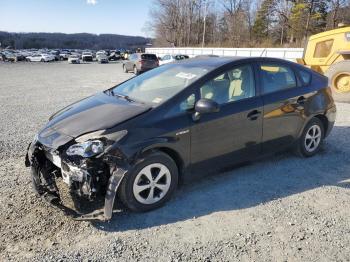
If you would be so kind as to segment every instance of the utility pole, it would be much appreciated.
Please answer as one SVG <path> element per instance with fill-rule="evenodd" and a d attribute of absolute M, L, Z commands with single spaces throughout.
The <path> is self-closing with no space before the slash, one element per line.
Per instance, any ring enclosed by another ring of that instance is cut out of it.
<path fill-rule="evenodd" d="M 208 1 L 204 0 L 204 14 L 203 25 L 204 23 L 203 27 L 203 31 L 202 44 L 202 48 L 204 47 L 205 43 L 205 38 L 206 28 L 206 24 L 207 8 L 207 2 Z"/>

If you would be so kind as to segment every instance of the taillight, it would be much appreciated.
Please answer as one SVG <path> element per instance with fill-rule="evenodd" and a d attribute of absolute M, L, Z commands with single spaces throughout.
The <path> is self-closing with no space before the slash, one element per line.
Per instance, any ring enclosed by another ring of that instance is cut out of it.
<path fill-rule="evenodd" d="M 142 65 L 144 62 L 144 60 L 139 60 L 140 64 Z"/>

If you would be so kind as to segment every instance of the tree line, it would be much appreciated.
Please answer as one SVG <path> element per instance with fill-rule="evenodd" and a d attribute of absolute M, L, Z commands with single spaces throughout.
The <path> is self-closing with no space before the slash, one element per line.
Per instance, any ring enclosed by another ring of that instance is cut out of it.
<path fill-rule="evenodd" d="M 149 22 L 147 27 L 154 32 L 155 46 L 174 46 L 178 47 L 185 46 L 248 47 L 299 47 L 304 45 L 310 35 L 337 27 L 339 23 L 350 24 L 350 0 L 154 0 Z"/>
<path fill-rule="evenodd" d="M 8 46 L 15 49 L 48 48 L 53 49 L 57 48 L 80 49 L 93 49 L 97 50 L 102 49 L 115 49 L 126 48 L 124 49 L 142 48 L 151 41 L 150 39 L 137 36 L 130 36 L 110 34 L 102 34 L 98 35 L 85 33 L 72 34 L 54 33 L 17 33 L 1 32 L 0 30 L 0 41 L 2 49 Z"/>

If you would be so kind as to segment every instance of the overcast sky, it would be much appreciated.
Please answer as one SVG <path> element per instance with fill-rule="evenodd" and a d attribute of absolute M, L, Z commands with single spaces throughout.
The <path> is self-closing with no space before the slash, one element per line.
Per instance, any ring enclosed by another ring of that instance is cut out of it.
<path fill-rule="evenodd" d="M 98 34 L 107 33 L 129 35 L 150 36 L 142 30 L 147 20 L 152 0 L 0 0 L 0 31 L 19 32 L 52 32 L 75 33 L 85 32 Z"/>

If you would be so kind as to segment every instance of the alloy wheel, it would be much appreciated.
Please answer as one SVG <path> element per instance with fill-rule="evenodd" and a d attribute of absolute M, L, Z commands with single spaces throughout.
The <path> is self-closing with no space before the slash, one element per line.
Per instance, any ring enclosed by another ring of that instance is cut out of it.
<path fill-rule="evenodd" d="M 146 166 L 138 173 L 134 181 L 133 186 L 133 192 L 134 196 L 139 203 L 150 205 L 148 204 L 153 204 L 159 201 L 166 195 L 169 190 L 171 183 L 171 177 L 170 170 L 164 165 L 160 163 L 155 163 Z"/>
<path fill-rule="evenodd" d="M 307 151 L 310 153 L 316 150 L 318 147 L 321 141 L 322 137 L 322 133 L 321 128 L 317 125 L 312 125 L 308 130 L 306 133 L 305 139 L 304 143 L 306 151 Z"/>

